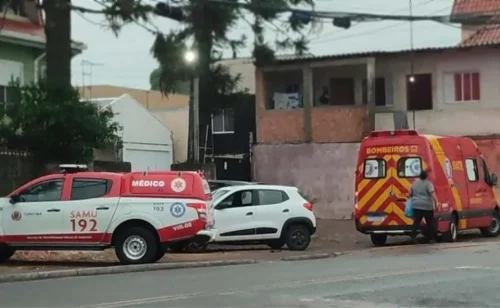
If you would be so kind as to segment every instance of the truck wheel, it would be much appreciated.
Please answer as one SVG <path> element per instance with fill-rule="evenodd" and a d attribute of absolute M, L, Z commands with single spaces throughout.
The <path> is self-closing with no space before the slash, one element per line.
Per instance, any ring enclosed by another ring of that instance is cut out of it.
<path fill-rule="evenodd" d="M 385 245 L 387 241 L 387 235 L 385 234 L 371 234 L 370 237 L 372 244 L 377 247 L 385 246 Z"/>
<path fill-rule="evenodd" d="M 157 250 L 158 248 L 155 261 L 158 261 L 163 258 L 166 253 L 165 249 L 159 245 L 158 244 L 159 248 L 158 246 Z"/>
<path fill-rule="evenodd" d="M 311 239 L 311 234 L 308 228 L 302 225 L 292 225 L 287 231 L 285 239 L 285 242 L 289 250 L 296 251 L 301 251 L 306 250 L 310 243 Z"/>
<path fill-rule="evenodd" d="M 492 220 L 489 227 L 479 229 L 484 237 L 496 237 L 500 235 L 500 216 L 498 212 L 494 211 L 492 218 Z"/>
<path fill-rule="evenodd" d="M 135 264 L 152 263 L 156 261 L 158 256 L 158 244 L 155 235 L 150 231 L 141 227 L 134 227 L 122 231 L 119 235 L 115 247 L 115 252 L 121 264 Z"/>
<path fill-rule="evenodd" d="M 0 263 L 3 263 L 9 260 L 15 252 L 15 250 L 5 244 L 0 244 Z"/>
<path fill-rule="evenodd" d="M 450 220 L 450 225 L 448 230 L 447 231 L 443 233 L 441 237 L 443 242 L 456 242 L 456 241 L 458 237 L 458 220 L 454 215 L 451 221 Z"/>
<path fill-rule="evenodd" d="M 283 249 L 281 248 L 285 245 L 285 241 L 279 239 L 277 240 L 270 241 L 266 244 L 272 249 L 276 250 Z"/>

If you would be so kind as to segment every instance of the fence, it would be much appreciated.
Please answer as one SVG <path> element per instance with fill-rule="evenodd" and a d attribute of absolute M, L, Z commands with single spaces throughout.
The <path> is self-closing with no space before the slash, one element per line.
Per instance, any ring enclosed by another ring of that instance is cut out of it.
<path fill-rule="evenodd" d="M 14 151 L 0 151 L 0 196 L 5 196 L 16 188 L 34 178 L 38 176 L 37 167 L 27 153 Z"/>
<path fill-rule="evenodd" d="M 51 164 L 44 166 L 35 163 L 33 159 L 25 152 L 9 151 L 0 151 L 0 196 L 4 196 L 11 192 L 20 186 L 35 178 L 51 172 L 55 172 L 59 171 L 58 164 Z M 130 172 L 131 168 L 131 164 L 128 162 L 119 162 L 99 161 L 95 160 L 90 166 L 93 171 L 118 172 Z"/>

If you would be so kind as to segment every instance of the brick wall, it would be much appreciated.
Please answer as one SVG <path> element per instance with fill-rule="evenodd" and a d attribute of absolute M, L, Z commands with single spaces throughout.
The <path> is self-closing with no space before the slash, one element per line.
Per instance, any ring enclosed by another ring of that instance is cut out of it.
<path fill-rule="evenodd" d="M 298 187 L 307 197 L 315 199 L 314 212 L 318 218 L 327 219 L 347 219 L 351 218 L 354 202 L 353 198 L 354 192 L 354 174 L 359 147 L 359 143 L 340 143 L 318 144 L 313 143 L 309 144 L 291 144 L 257 145 L 254 148 L 253 172 L 254 180 L 268 184 L 289 185 Z"/>
<path fill-rule="evenodd" d="M 368 123 L 367 110 L 366 106 L 357 105 L 355 106 L 320 106 L 311 108 L 311 125 L 310 129 L 312 142 L 321 143 L 344 142 L 360 142 L 369 130 Z M 266 94 L 264 83 L 264 73 L 257 70 L 256 77 L 256 111 L 257 141 L 259 144 L 282 143 L 301 143 L 306 141 L 305 108 L 291 110 L 272 110 L 266 109 L 266 101 L 270 96 Z"/>

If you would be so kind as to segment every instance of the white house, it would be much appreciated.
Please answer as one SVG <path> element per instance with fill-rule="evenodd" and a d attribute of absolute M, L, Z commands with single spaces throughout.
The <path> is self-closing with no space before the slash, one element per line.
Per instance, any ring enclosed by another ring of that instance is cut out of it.
<path fill-rule="evenodd" d="M 131 162 L 132 171 L 151 171 L 170 170 L 173 159 L 173 149 L 172 132 L 158 120 L 141 104 L 128 94 L 125 94 L 117 98 L 103 98 L 90 100 L 96 103 L 102 108 L 110 108 L 115 114 L 115 120 L 122 128 L 120 133 L 123 141 L 122 157 L 123 161 Z"/>

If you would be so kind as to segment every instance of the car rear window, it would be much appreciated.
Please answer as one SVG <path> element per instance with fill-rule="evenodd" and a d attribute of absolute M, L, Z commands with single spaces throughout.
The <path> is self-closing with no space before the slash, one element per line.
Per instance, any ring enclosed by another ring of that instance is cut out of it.
<path fill-rule="evenodd" d="M 374 158 L 376 159 L 366 159 L 364 163 L 363 174 L 364 174 L 364 178 L 370 179 L 385 178 L 386 176 L 386 161 L 382 159 Z"/>

